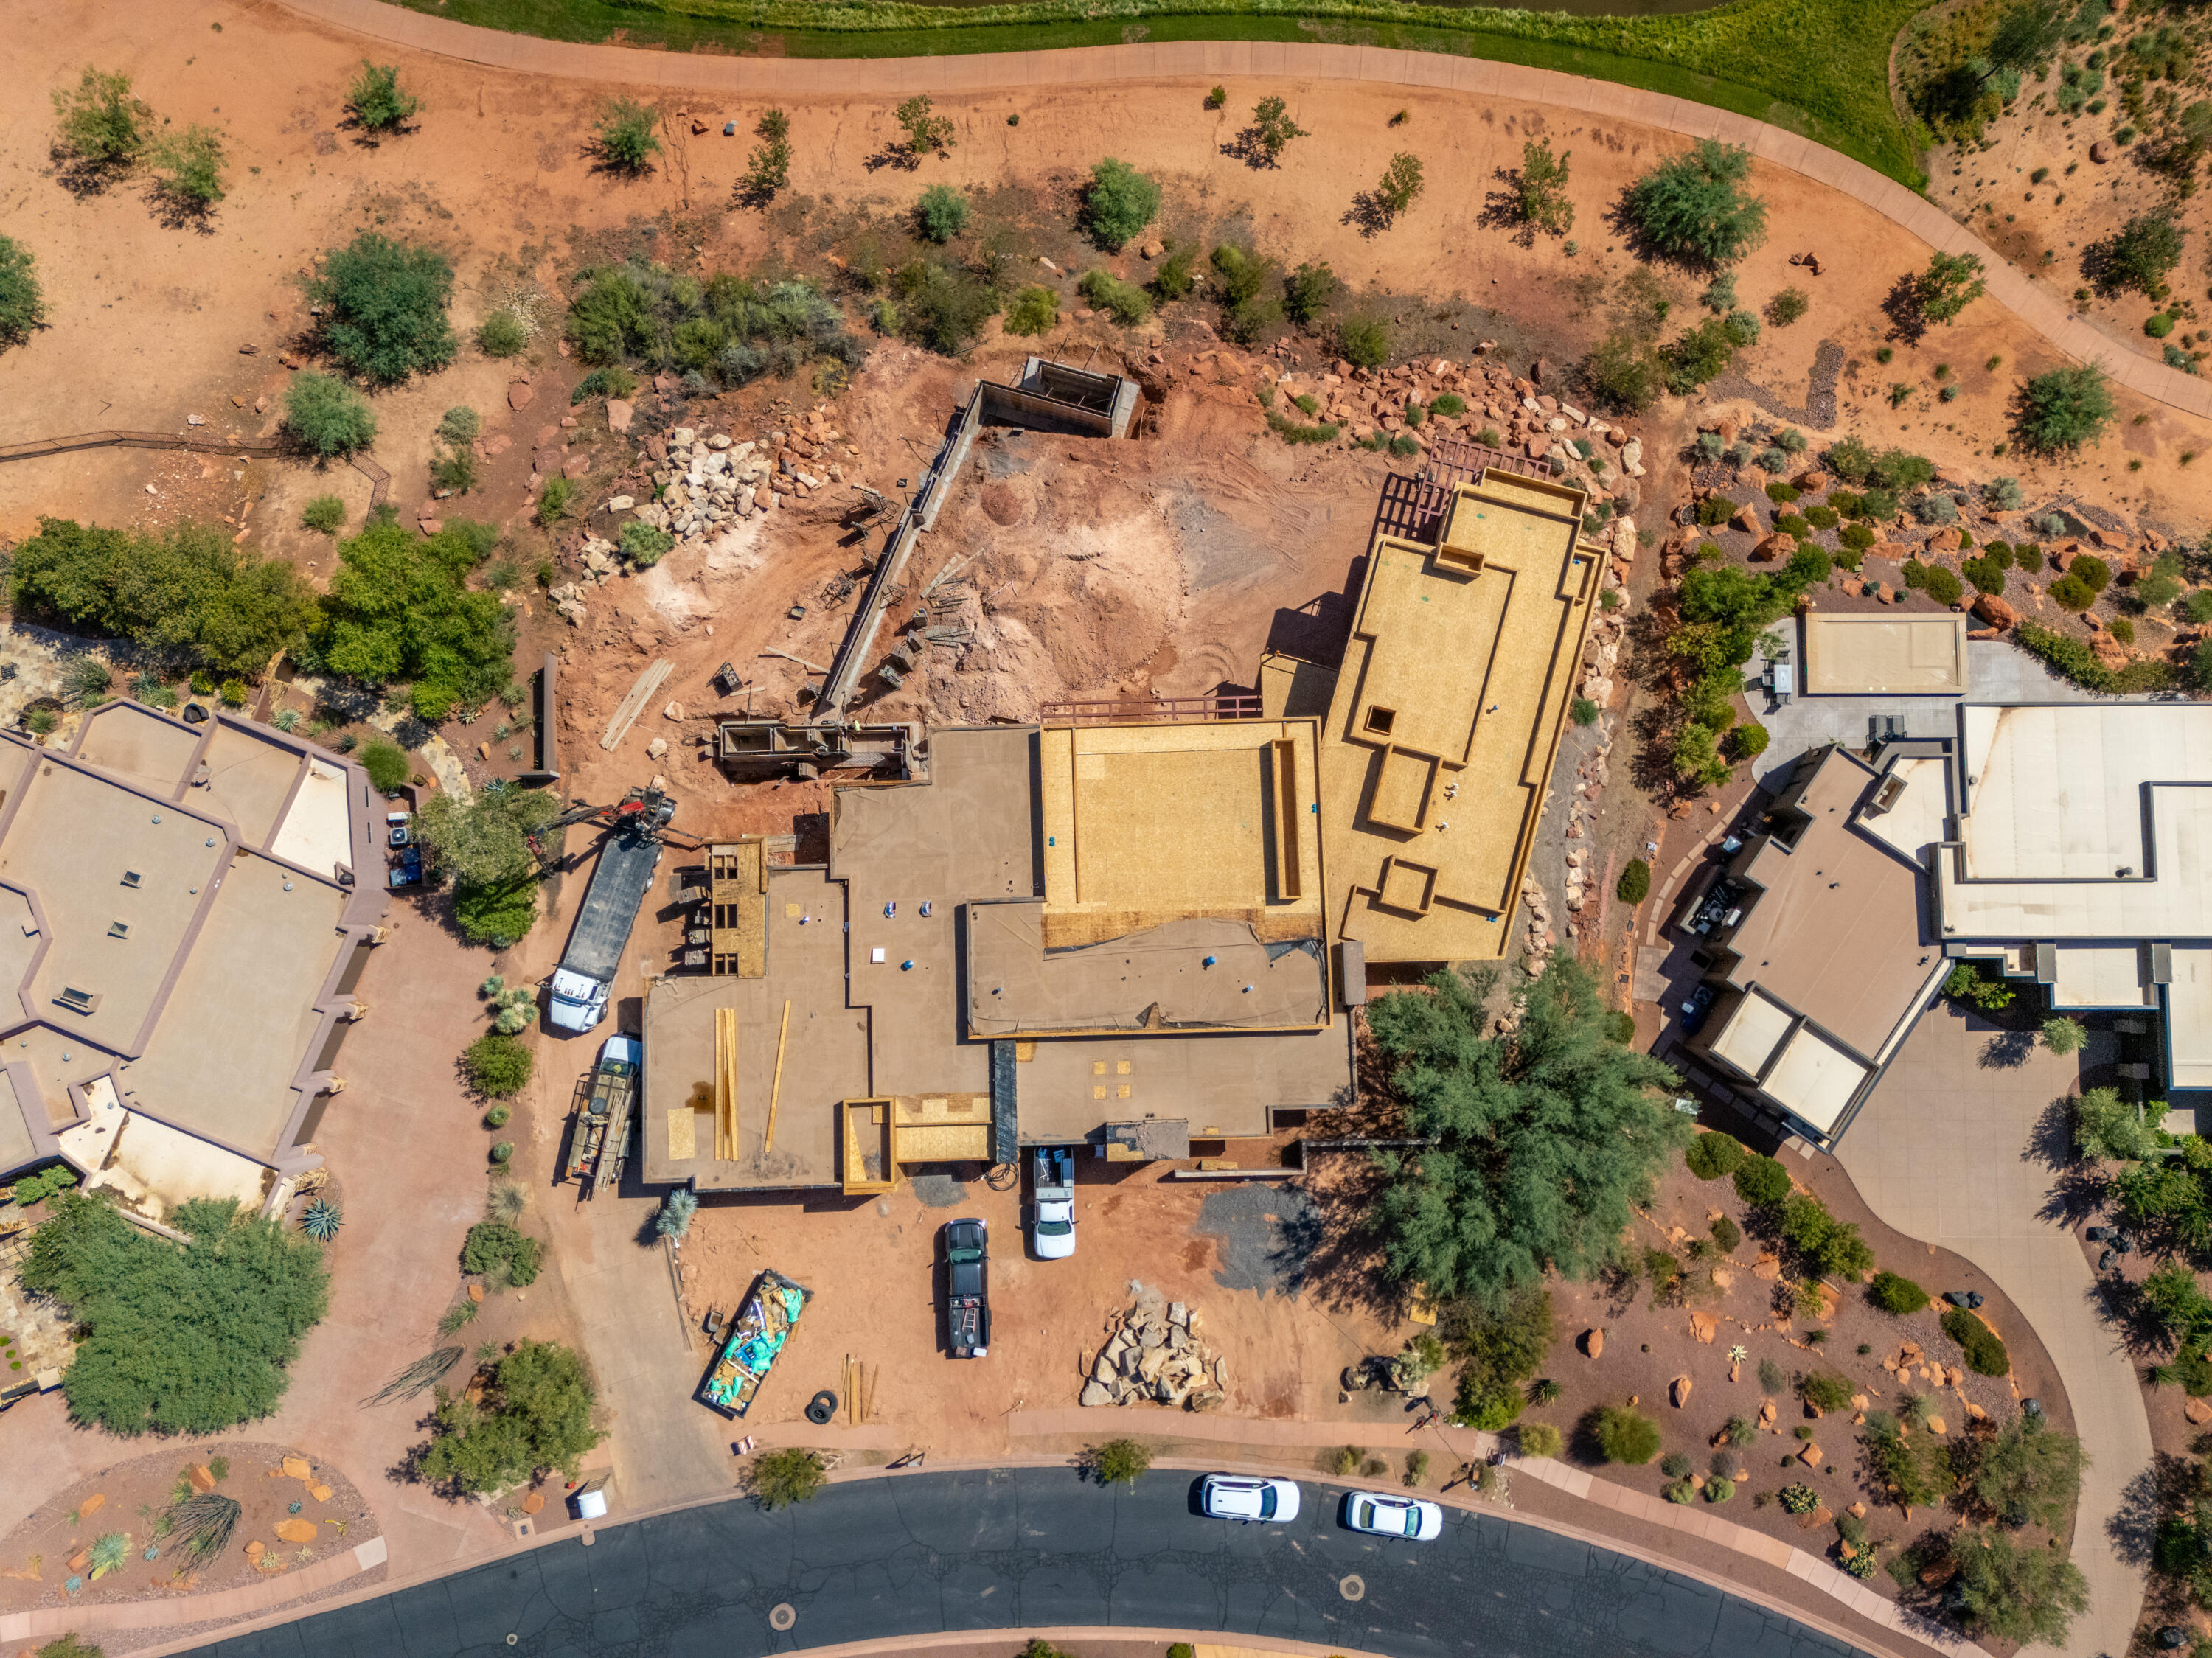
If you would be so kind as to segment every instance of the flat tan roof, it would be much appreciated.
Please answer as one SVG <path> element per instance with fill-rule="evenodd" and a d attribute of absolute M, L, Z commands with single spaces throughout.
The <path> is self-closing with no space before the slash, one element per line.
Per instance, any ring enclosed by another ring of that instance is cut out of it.
<path fill-rule="evenodd" d="M 1757 987 L 1871 1059 L 1880 1054 L 1901 1021 L 1923 1000 L 1930 976 L 1945 969 L 1941 947 L 1927 932 L 1916 869 L 1855 823 L 1855 811 L 1876 780 L 1871 770 L 1838 747 L 1823 757 L 1798 803 L 1808 817 L 1792 849 L 1774 838 L 1758 845 L 1740 872 L 1763 889 L 1726 944 L 1740 958 L 1728 974 L 1731 985 Z"/>
<path fill-rule="evenodd" d="M 1803 616 L 1804 693 L 1818 695 L 1965 695 L 1967 689 L 1966 617 L 1963 615 L 1828 615 L 1812 610 Z"/>
<path fill-rule="evenodd" d="M 1322 736 L 1321 813 L 1330 906 L 1340 937 L 1360 941 L 1369 963 L 1500 959 L 1511 946 L 1513 912 L 1595 601 L 1602 559 L 1577 545 L 1584 497 L 1580 491 L 1491 469 L 1478 483 L 1456 486 L 1434 546 L 1377 532 Z"/>

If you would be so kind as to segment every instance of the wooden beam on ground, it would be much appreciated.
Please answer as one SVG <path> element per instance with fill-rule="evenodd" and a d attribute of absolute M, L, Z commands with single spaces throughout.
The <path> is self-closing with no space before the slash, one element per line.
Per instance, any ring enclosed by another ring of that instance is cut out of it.
<path fill-rule="evenodd" d="M 734 1161 L 738 1156 L 737 1093 L 738 1026 L 735 1009 L 715 1009 L 715 1155 L 718 1160 Z"/>

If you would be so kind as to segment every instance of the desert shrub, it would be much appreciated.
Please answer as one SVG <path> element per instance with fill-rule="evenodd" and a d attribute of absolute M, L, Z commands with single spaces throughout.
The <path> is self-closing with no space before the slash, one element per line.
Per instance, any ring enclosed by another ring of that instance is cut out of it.
<path fill-rule="evenodd" d="M 302 370 L 292 376 L 286 395 L 284 428 L 308 451 L 325 458 L 349 455 L 374 443 L 378 423 L 365 398 L 341 380 L 313 370 Z"/>
<path fill-rule="evenodd" d="M 489 357 L 501 359 L 519 355 L 528 344 L 530 335 L 529 326 L 509 308 L 502 307 L 491 311 L 478 326 L 476 337 L 478 347 Z"/>
<path fill-rule="evenodd" d="M 1107 252 L 1118 252 L 1152 223 L 1160 207 L 1161 191 L 1151 178 L 1126 163 L 1109 156 L 1094 166 L 1084 199 L 1085 227 L 1098 246 Z"/>
<path fill-rule="evenodd" d="M 1937 565 L 1929 567 L 1923 586 L 1929 597 L 1940 604 L 1948 606 L 1958 604 L 1963 595 L 1963 586 L 1958 575 L 1945 566 Z"/>
<path fill-rule="evenodd" d="M 1748 1154 L 1740 1142 L 1725 1133 L 1709 1131 L 1699 1133 L 1686 1152 L 1686 1161 L 1690 1171 L 1702 1180 L 1709 1181 L 1733 1175 L 1744 1163 Z"/>
<path fill-rule="evenodd" d="M 1978 963 L 1961 962 L 1947 975 L 1940 993 L 1954 1000 L 1965 1002 L 1988 1014 L 1999 1011 L 2009 1005 L 2017 992 L 2001 978 L 1988 975 Z"/>
<path fill-rule="evenodd" d="M 1527 1399 L 1522 1384 L 1537 1373 L 1548 1351 L 1553 1329 L 1552 1305 L 1547 1293 L 1540 1288 L 1513 1292 L 1496 1311 L 1464 1299 L 1449 1303 L 1440 1314 L 1439 1332 L 1449 1351 L 1463 1363 L 1455 1393 L 1454 1420 L 1485 1431 L 1498 1431 L 1517 1418 Z"/>
<path fill-rule="evenodd" d="M 1927 1291 L 1912 1280 L 1884 1270 L 1875 1274 L 1869 1284 L 1868 1299 L 1882 1310 L 1893 1315 L 1903 1316 L 1918 1311 L 1929 1304 L 1930 1298 Z"/>
<path fill-rule="evenodd" d="M 2087 1041 L 2087 1030 L 2080 1022 L 2068 1016 L 2054 1014 L 2043 1020 L 2039 1030 L 2039 1041 L 2046 1050 L 2059 1057 L 2079 1052 Z"/>
<path fill-rule="evenodd" d="M 75 88 L 53 90 L 51 96 L 58 124 L 55 145 L 94 177 L 122 170 L 140 158 L 147 146 L 147 125 L 153 112 L 132 95 L 131 77 L 118 73 L 105 73 L 87 66 Z"/>
<path fill-rule="evenodd" d="M 525 1339 L 495 1364 L 479 1401 L 438 1388 L 430 1440 L 416 1459 L 424 1478 L 453 1491 L 478 1493 L 499 1490 L 551 1469 L 575 1478 L 581 1457 L 605 1437 L 591 1425 L 597 1397 L 581 1357 L 564 1345 Z"/>
<path fill-rule="evenodd" d="M 1085 273 L 1079 283 L 1079 290 L 1089 303 L 1106 312 L 1124 326 L 1133 326 L 1149 319 L 1153 313 L 1151 301 L 1142 288 L 1116 277 L 1103 268 L 1095 268 Z"/>
<path fill-rule="evenodd" d="M 1627 330 L 1615 330 L 1601 339 L 1577 367 L 1577 378 L 1588 394 L 1608 412 L 1629 414 L 1643 411 L 1655 402 L 1668 381 L 1668 361 L 1644 338 Z"/>
<path fill-rule="evenodd" d="M 1765 308 L 1766 321 L 1777 327 L 1788 326 L 1802 317 L 1809 307 L 1809 298 L 1802 291 L 1792 285 L 1783 288 L 1771 298 Z"/>
<path fill-rule="evenodd" d="M 746 169 L 738 180 L 739 198 L 750 205 L 766 206 L 788 183 L 789 167 L 793 153 L 788 116 L 782 109 L 772 107 L 763 112 L 755 125 L 755 136 L 761 141 L 749 154 Z"/>
<path fill-rule="evenodd" d="M 1668 390 L 1678 395 L 1689 395 L 1728 369 L 1738 344 L 1730 326 L 1730 319 L 1707 319 L 1662 349 Z"/>
<path fill-rule="evenodd" d="M 906 337 L 944 355 L 956 355 L 966 349 L 999 307 L 995 291 L 964 269 L 953 269 L 934 260 L 915 259 L 902 266 L 892 277 L 892 291 L 898 302 L 902 331 Z"/>
<path fill-rule="evenodd" d="M 2006 580 L 2006 567 L 1992 558 L 1985 556 L 1962 561 L 1961 569 L 1967 580 L 1980 592 L 2000 595 L 2004 590 Z"/>
<path fill-rule="evenodd" d="M 1855 1388 L 1848 1379 L 1837 1373 L 1822 1371 L 1807 1375 L 1799 1383 L 1799 1393 L 1809 1405 L 1824 1412 L 1839 1412 L 1850 1406 Z"/>
<path fill-rule="evenodd" d="M 2008 1419 L 1992 1438 L 1980 1446 L 1970 1482 L 1975 1495 L 1986 1509 L 2014 1525 L 2025 1521 L 2056 1530 L 2075 1504 L 2087 1459 L 2077 1439 L 2049 1426 L 2044 1417 L 2023 1412 Z"/>
<path fill-rule="evenodd" d="M 609 100 L 600 112 L 594 135 L 597 149 L 603 164 L 611 169 L 635 174 L 643 172 L 662 148 L 655 131 L 658 118 L 652 106 L 623 96 Z"/>
<path fill-rule="evenodd" d="M 1358 367 L 1376 368 L 1388 361 L 1393 346 L 1389 324 L 1377 316 L 1361 314 L 1344 319 L 1338 330 L 1338 345 L 1340 355 Z"/>
<path fill-rule="evenodd" d="M 1595 1416 L 1594 1436 L 1607 1461 L 1627 1465 L 1649 1464 L 1658 1453 L 1662 1441 L 1659 1424 L 1627 1406 L 1601 1406 Z"/>
<path fill-rule="evenodd" d="M 1563 1451 L 1563 1438 L 1559 1430 L 1552 1424 L 1538 1423 L 1522 1424 L 1516 1431 L 1519 1452 L 1524 1456 L 1558 1458 Z"/>
<path fill-rule="evenodd" d="M 1789 1197 L 1792 1187 L 1786 1169 L 1777 1159 L 1747 1153 L 1741 1166 L 1735 1171 L 1734 1182 L 1739 1197 L 1748 1204 L 1765 1205 L 1781 1203 Z"/>
<path fill-rule="evenodd" d="M 1736 725 L 1727 732 L 1724 745 L 1729 759 L 1739 762 L 1749 760 L 1763 753 L 1768 745 L 1769 735 L 1765 727 L 1755 723 Z"/>
<path fill-rule="evenodd" d="M 1425 187 L 1422 163 L 1411 153 L 1395 154 L 1375 192 L 1376 198 L 1391 218 L 1405 211 Z"/>
<path fill-rule="evenodd" d="M 1148 1470 L 1152 1457 L 1150 1448 L 1139 1442 L 1126 1437 L 1085 1448 L 1079 1459 L 1080 1469 L 1100 1485 L 1131 1485 Z"/>
<path fill-rule="evenodd" d="M 1716 1248 L 1723 1254 L 1732 1253 L 1741 1242 L 1741 1232 L 1736 1223 L 1723 1213 L 1714 1218 L 1710 1224 L 1709 1230 Z"/>
<path fill-rule="evenodd" d="M 397 66 L 379 65 L 366 60 L 349 88 L 344 106 L 362 131 L 375 134 L 398 131 L 421 107 L 420 100 L 405 92 L 399 84 Z"/>
<path fill-rule="evenodd" d="M 463 1072 L 471 1087 L 482 1096 L 495 1098 L 508 1097 L 519 1092 L 528 1082 L 533 1066 L 533 1050 L 514 1036 L 493 1030 L 477 1039 L 463 1054 Z"/>
<path fill-rule="evenodd" d="M 272 1414 L 288 1389 L 285 1369 L 327 1307 L 327 1272 L 320 1246 L 227 1199 L 193 1199 L 178 1205 L 166 1218 L 184 1243 L 139 1230 L 103 1199 L 67 1193 L 33 1234 L 20 1273 L 24 1287 L 54 1297 L 81 1338 L 64 1376 L 63 1389 L 73 1421 L 128 1438 L 143 1433 L 214 1433 Z"/>
<path fill-rule="evenodd" d="M 1046 334 L 1059 325 L 1058 298 L 1054 289 L 1040 285 L 1030 285 L 1022 288 L 1007 306 L 1003 323 L 1004 331 L 1012 335 L 1029 337 Z"/>
<path fill-rule="evenodd" d="M 758 282 L 733 271 L 719 271 L 702 282 L 653 264 L 635 262 L 590 267 L 579 274 L 563 325 L 581 360 L 591 365 L 640 364 L 653 370 L 686 368 L 734 388 L 769 375 L 789 376 L 824 358 L 851 367 L 865 360 L 866 346 L 846 329 L 841 310 L 816 284 L 799 278 Z M 965 338 L 995 307 L 988 298 Z M 917 261 L 908 269 L 943 271 L 931 261 Z M 971 276 L 964 285 L 988 295 Z M 903 270 L 894 284 L 911 280 Z"/>
<path fill-rule="evenodd" d="M 1601 711 L 1597 704 L 1591 699 L 1577 696 L 1570 704 L 1569 717 L 1576 726 L 1587 727 L 1595 723 Z"/>
<path fill-rule="evenodd" d="M 1683 1479 L 1691 1473 L 1692 1466 L 1689 1457 L 1677 1451 L 1669 1454 L 1661 1460 L 1661 1473 L 1671 1479 Z"/>
<path fill-rule="evenodd" d="M 35 275 L 35 262 L 29 252 L 10 238 L 0 234 L 0 347 L 20 343 L 44 322 L 46 313 L 42 290 Z"/>
<path fill-rule="evenodd" d="M 2007 1643 L 2065 1646 L 2072 1619 L 2088 1609 L 2089 1597 L 2084 1576 L 2065 1554 L 2045 1546 L 2017 1541 L 2002 1530 L 1988 1530 L 1953 1553 L 1959 1568 L 1955 1581 L 1960 1606 L 1972 1630 Z"/>
<path fill-rule="evenodd" d="M 2083 255 L 2083 268 L 2098 287 L 2108 295 L 2130 289 L 2156 298 L 2167 274 L 2181 261 L 2185 228 L 2175 221 L 2169 207 L 2132 217 L 2110 236 L 2091 246 Z"/>
<path fill-rule="evenodd" d="M 2099 366 L 2087 364 L 2077 367 L 2055 368 L 2026 381 L 2015 402 L 2014 425 L 2015 435 L 2022 446 L 2037 453 L 2052 454 L 2072 450 L 2098 439 L 2116 411 L 2106 377 Z"/>
<path fill-rule="evenodd" d="M 1962 1348 L 1969 1369 L 1982 1376 L 2005 1376 L 2010 1370 L 2008 1354 L 2002 1339 L 1980 1319 L 1967 1309 L 1954 1307 L 1945 1310 L 1941 1321 L 1944 1333 Z"/>
<path fill-rule="evenodd" d="M 305 284 L 311 298 L 326 307 L 320 330 L 324 346 L 337 362 L 350 373 L 373 383 L 392 384 L 449 365 L 456 353 L 457 342 L 447 319 L 453 279 L 452 264 L 435 249 L 403 245 L 374 232 L 362 232 L 350 245 L 328 253 L 322 273 Z"/>
<path fill-rule="evenodd" d="M 226 195 L 224 169 L 227 158 L 220 132 L 211 127 L 195 124 L 156 137 L 145 151 L 148 164 L 160 177 L 160 192 L 179 210 L 202 216 Z"/>
<path fill-rule="evenodd" d="M 479 435 L 482 427 L 481 416 L 472 408 L 463 404 L 447 409 L 435 429 L 437 436 L 448 444 L 459 445 L 471 442 Z"/>
<path fill-rule="evenodd" d="M 826 1482 L 828 1468 L 819 1453 L 808 1449 L 787 1448 L 757 1455 L 744 1475 L 745 1488 L 763 1509 L 773 1511 L 807 1500 L 816 1495 Z"/>
<path fill-rule="evenodd" d="M 35 1206 L 54 1195 L 74 1187 L 78 1184 L 78 1175 L 67 1163 L 57 1163 L 33 1174 L 21 1177 L 12 1182 L 15 1193 L 14 1201 L 19 1209 L 27 1210 Z"/>
<path fill-rule="evenodd" d="M 1810 1513 L 1820 1505 L 1818 1491 L 1799 1481 L 1784 1487 L 1778 1495 L 1778 1501 L 1784 1511 L 1793 1515 L 1802 1515 Z"/>
<path fill-rule="evenodd" d="M 1322 312 L 1340 285 L 1328 263 L 1302 263 L 1285 280 L 1285 308 L 1294 322 L 1308 327 L 1318 320 Z"/>
<path fill-rule="evenodd" d="M 1565 191 L 1571 175 L 1569 151 L 1553 157 L 1548 137 L 1524 142 L 1522 167 L 1513 177 L 1513 205 L 1520 222 L 1533 230 L 1540 230 L 1555 236 L 1563 236 L 1573 228 L 1574 208 Z"/>
<path fill-rule="evenodd" d="M 915 209 L 916 225 L 921 235 L 933 242 L 944 244 L 966 228 L 969 216 L 969 204 L 965 194 L 953 187 L 941 184 L 927 186 L 921 193 Z"/>
<path fill-rule="evenodd" d="M 387 796 L 406 786 L 410 768 L 405 752 L 396 744 L 387 740 L 375 739 L 362 748 L 360 758 L 374 787 Z"/>
<path fill-rule="evenodd" d="M 525 878 L 478 884 L 457 884 L 453 893 L 455 921 L 465 937 L 471 942 L 496 949 L 508 948 L 528 932 L 538 918 L 537 884 L 533 878 Z"/>
<path fill-rule="evenodd" d="M 1282 306 L 1269 291 L 1274 285 L 1273 267 L 1266 260 L 1235 243 L 1215 246 L 1209 258 L 1214 287 L 1224 310 L 1223 327 L 1227 337 L 1242 343 L 1249 343 L 1279 318 Z"/>
<path fill-rule="evenodd" d="M 675 538 L 669 531 L 636 519 L 632 519 L 623 524 L 619 542 L 621 553 L 636 568 L 648 568 L 657 563 L 675 545 Z"/>
<path fill-rule="evenodd" d="M 429 469 L 430 480 L 434 489 L 455 495 L 465 493 L 474 487 L 477 477 L 474 455 L 470 449 L 459 448 L 434 458 Z"/>
<path fill-rule="evenodd" d="M 2023 621 L 2012 635 L 2014 641 L 2071 681 L 2090 689 L 2107 692 L 2137 693 L 2166 689 L 2174 683 L 2176 676 L 2171 664 L 2154 659 L 2136 661 L 2118 671 L 2108 669 L 2099 660 L 2085 641 Z M 2212 689 L 2212 682 L 2202 671 L 2207 647 L 2200 645 L 2195 674 L 2200 689 Z M 2065 584 L 2063 578 L 2049 590 L 2055 593 Z M 2086 595 L 2086 587 L 2075 591 Z"/>
<path fill-rule="evenodd" d="M 930 152 L 947 153 L 954 143 L 954 125 L 951 118 L 934 116 L 933 100 L 927 94 L 917 94 L 902 102 L 893 112 L 894 118 L 906 135 L 905 150 L 909 159 L 915 160 Z"/>
<path fill-rule="evenodd" d="M 1639 905 L 1649 894 L 1650 887 L 1650 872 L 1649 864 L 1641 859 L 1632 859 L 1624 869 L 1616 886 L 1616 895 L 1623 902 Z"/>
<path fill-rule="evenodd" d="M 1704 1492 L 1705 1499 L 1709 1503 L 1718 1504 L 1730 1500 L 1735 1493 L 1736 1488 L 1735 1481 L 1725 1475 L 1715 1474 L 1708 1478 Z"/>

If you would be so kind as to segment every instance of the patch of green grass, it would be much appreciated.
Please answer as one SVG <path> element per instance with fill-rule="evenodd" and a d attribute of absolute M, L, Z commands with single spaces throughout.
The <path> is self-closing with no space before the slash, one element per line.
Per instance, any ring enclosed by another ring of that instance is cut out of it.
<path fill-rule="evenodd" d="M 1691 100 L 1767 121 L 1839 150 L 1917 188 L 1920 181 L 1910 139 L 1888 100 L 1887 74 L 1890 42 L 1927 0 L 1741 0 L 1690 15 L 1629 17 L 1401 3 L 1401 0 L 1119 0 L 1109 9 L 1088 0 L 1013 0 L 977 6 L 930 6 L 890 0 L 399 0 L 414 9 L 493 28 L 590 43 L 620 36 L 625 45 L 819 58 L 929 56 L 1120 44 L 1139 19 L 1147 40 L 1252 39 L 1319 41 L 1435 52 L 1551 69 Z"/>

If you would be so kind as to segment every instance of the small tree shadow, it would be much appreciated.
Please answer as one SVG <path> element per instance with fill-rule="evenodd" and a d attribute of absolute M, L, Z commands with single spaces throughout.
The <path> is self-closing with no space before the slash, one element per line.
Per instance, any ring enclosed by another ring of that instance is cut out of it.
<path fill-rule="evenodd" d="M 1268 151 L 1255 125 L 1243 129 L 1228 142 L 1219 147 L 1219 153 L 1256 170 L 1279 168 L 1279 157 Z"/>
<path fill-rule="evenodd" d="M 170 230 L 191 230 L 205 236 L 213 234 L 216 203 L 202 200 L 166 181 L 155 181 L 148 189 L 146 200 L 158 223 Z"/>
<path fill-rule="evenodd" d="M 1340 222 L 1355 227 L 1363 238 L 1370 240 L 1393 226 L 1396 215 L 1388 202 L 1376 191 L 1366 191 L 1354 196 L 1352 207 L 1342 216 Z"/>
<path fill-rule="evenodd" d="M 2162 1521 L 2185 1510 L 2192 1496 L 2193 1470 L 2187 1460 L 2168 1452 L 2157 1452 L 2149 1465 L 2135 1474 L 2124 1487 L 2119 1504 L 2106 1520 L 2105 1531 L 2117 1557 L 2138 1570 L 2148 1567 L 2154 1558 L 2157 1533 Z"/>
<path fill-rule="evenodd" d="M 2025 1065 L 2033 1054 L 2035 1045 L 2035 1035 L 2033 1032 L 2009 1030 L 1993 1035 L 1984 1044 L 1977 1057 L 1977 1065 L 1984 1070 L 2015 1070 Z"/>
<path fill-rule="evenodd" d="M 612 155 L 601 139 L 592 137 L 578 146 L 578 155 L 586 161 L 588 173 L 615 179 L 628 183 L 641 183 L 660 171 L 651 160 L 641 160 L 633 162 Z"/>
<path fill-rule="evenodd" d="M 106 161 L 82 156 L 57 143 L 50 148 L 49 155 L 55 169 L 55 179 L 65 191 L 82 199 L 99 197 L 118 183 L 130 172 L 130 164 Z"/>
<path fill-rule="evenodd" d="M 1919 295 L 1917 277 L 1909 271 L 1899 276 L 1882 301 L 1882 309 L 1890 319 L 1891 326 L 1887 337 L 1911 346 L 1917 345 L 1929 331 L 1929 324 Z"/>
<path fill-rule="evenodd" d="M 864 168 L 872 173 L 888 167 L 909 173 L 918 170 L 921 159 L 921 154 L 911 145 L 890 143 L 863 160 Z"/>
<path fill-rule="evenodd" d="M 1538 228 L 1522 211 L 1522 169 L 1500 167 L 1492 174 L 1504 187 L 1489 193 L 1477 221 L 1480 228 L 1508 233 L 1515 245 L 1524 249 L 1533 248 Z"/>

